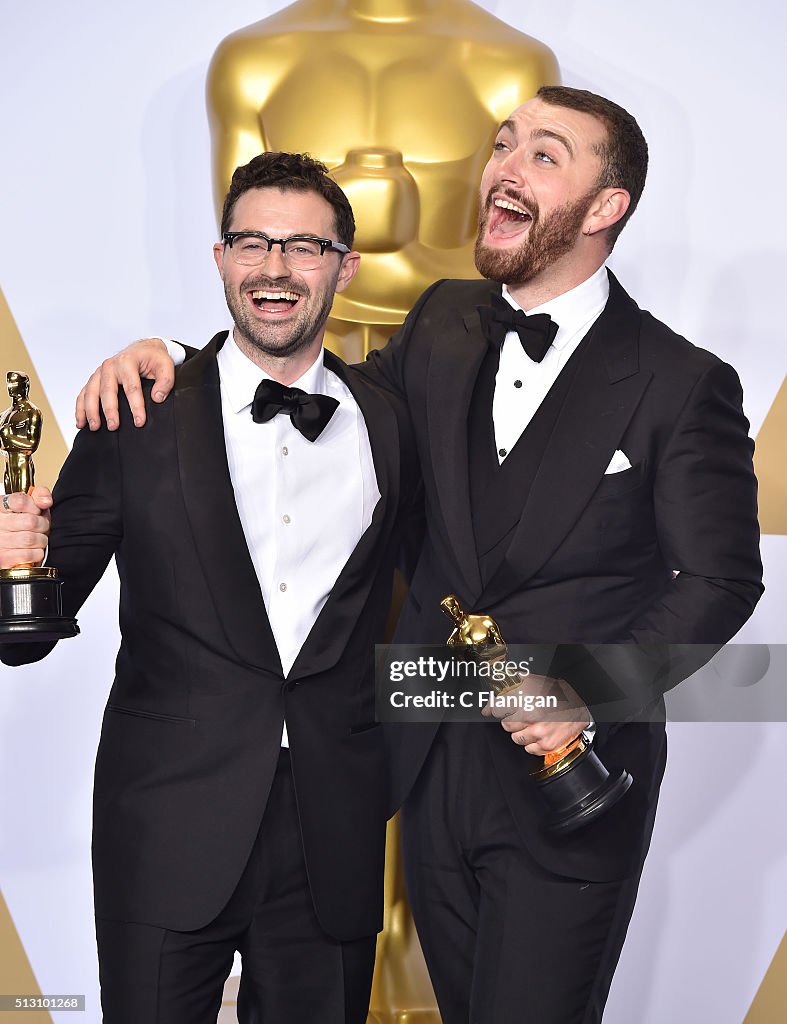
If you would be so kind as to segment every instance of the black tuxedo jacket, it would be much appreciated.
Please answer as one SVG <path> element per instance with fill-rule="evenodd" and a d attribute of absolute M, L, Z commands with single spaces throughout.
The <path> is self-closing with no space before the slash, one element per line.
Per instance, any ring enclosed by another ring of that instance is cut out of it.
<path fill-rule="evenodd" d="M 422 296 L 400 331 L 383 351 L 371 353 L 366 371 L 387 381 L 406 398 L 415 428 L 425 490 L 426 536 L 399 625 L 398 638 L 407 643 L 442 644 L 451 628 L 438 606 L 445 594 L 456 593 L 468 609 L 493 615 L 508 643 L 640 643 L 721 644 L 738 632 L 762 593 L 753 454 L 735 370 L 706 351 L 693 346 L 636 305 L 610 273 L 610 297 L 586 344 L 531 481 L 521 487 L 518 522 L 492 578 L 482 579 L 471 511 L 468 453 L 468 411 L 479 370 L 487 350 L 477 311 L 499 287 L 489 282 L 440 281 Z M 502 787 L 526 844 L 540 861 L 558 873 L 598 880 L 624 876 L 641 857 L 653 814 L 666 751 L 663 725 L 599 723 L 597 750 L 607 765 L 625 765 L 636 779 L 631 791 L 601 821 L 558 840 L 545 832 L 528 772 L 534 763 L 497 724 L 483 725 Z M 395 804 L 404 801 L 426 757 L 437 725 L 391 726 L 390 749 Z M 604 474 L 616 448 L 626 453 L 632 467 L 616 474 Z M 657 719 L 662 686 L 655 685 L 646 697 L 656 703 L 640 717 Z"/>
<path fill-rule="evenodd" d="M 315 910 L 325 932 L 344 940 L 374 933 L 381 925 L 386 800 L 381 728 L 375 725 L 373 690 L 374 643 L 381 638 L 391 598 L 392 574 L 404 508 L 399 496 L 417 493 L 415 453 L 404 407 L 326 351 L 326 365 L 345 379 L 366 419 L 380 495 L 371 524 L 344 567 L 286 682 L 234 501 L 224 444 L 216 353 L 227 335 L 222 333 L 178 371 L 174 393 L 165 404 L 148 403 L 146 428 L 135 430 L 126 411 L 119 432 L 82 430 L 56 484 L 49 560 L 62 574 L 65 614 L 75 614 L 115 554 L 121 583 L 120 612 L 121 641 L 96 764 L 93 849 L 96 915 L 187 930 L 205 925 L 222 909 L 240 877 L 261 822 L 280 747 L 282 722 L 286 718 L 304 849 Z M 14 663 L 40 659 L 52 645 L 5 645 L 3 660 Z"/>

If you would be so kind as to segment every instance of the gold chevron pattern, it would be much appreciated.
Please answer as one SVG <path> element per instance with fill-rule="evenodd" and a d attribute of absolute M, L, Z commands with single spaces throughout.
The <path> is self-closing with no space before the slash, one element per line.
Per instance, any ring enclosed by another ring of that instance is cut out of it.
<path fill-rule="evenodd" d="M 742 1024 L 776 1024 L 784 1019 L 785 1007 L 787 1007 L 787 932 L 785 934 L 757 992 L 753 1002 Z"/>
<path fill-rule="evenodd" d="M 35 456 L 36 482 L 50 486 L 54 484 L 67 453 L 66 445 L 41 382 L 1 289 L 0 290 L 0 411 L 11 403 L 5 391 L 5 373 L 12 369 L 21 371 L 29 375 L 31 400 L 42 410 L 44 426 L 41 444 Z"/>
<path fill-rule="evenodd" d="M 41 995 L 38 984 L 4 898 L 0 891 L 0 993 L 5 994 Z M 8 1012 L 7 1017 L 9 1022 L 23 1018 L 26 1024 L 52 1024 L 51 1015 L 46 1011 L 30 1010 L 18 1013 Z"/>
<path fill-rule="evenodd" d="M 763 533 L 787 535 L 787 473 L 784 468 L 787 463 L 787 381 L 784 381 L 756 438 L 755 467 L 759 483 L 760 525 Z"/>

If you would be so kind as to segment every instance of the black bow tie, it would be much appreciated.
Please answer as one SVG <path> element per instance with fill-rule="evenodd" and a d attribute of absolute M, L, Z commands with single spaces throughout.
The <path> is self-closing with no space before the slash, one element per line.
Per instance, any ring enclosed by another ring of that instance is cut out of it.
<path fill-rule="evenodd" d="M 516 331 L 526 354 L 536 362 L 541 362 L 553 341 L 559 328 L 549 315 L 544 313 L 527 316 L 522 310 L 516 310 L 500 296 L 493 294 L 490 305 L 478 307 L 483 332 L 490 345 L 500 349 L 508 331 Z"/>
<path fill-rule="evenodd" d="M 252 419 L 257 423 L 267 422 L 280 412 L 288 413 L 293 426 L 309 441 L 314 442 L 330 420 L 339 404 L 337 400 L 329 396 L 309 394 L 298 388 L 285 386 L 275 380 L 265 379 L 257 387 L 251 407 Z"/>

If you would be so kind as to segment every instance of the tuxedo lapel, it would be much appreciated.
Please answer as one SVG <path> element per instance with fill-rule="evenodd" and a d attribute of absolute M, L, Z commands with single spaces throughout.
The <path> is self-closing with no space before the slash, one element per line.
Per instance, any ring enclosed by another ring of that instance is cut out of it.
<path fill-rule="evenodd" d="M 342 569 L 288 676 L 289 680 L 297 680 L 331 668 L 339 660 L 357 623 L 374 581 L 377 565 L 385 547 L 396 517 L 400 493 L 400 459 L 399 426 L 395 412 L 376 387 L 326 350 L 325 365 L 339 376 L 352 392 L 366 423 L 380 498 L 373 512 L 372 520 Z"/>
<path fill-rule="evenodd" d="M 481 588 L 481 578 L 472 521 L 469 481 L 468 420 L 473 391 L 481 364 L 488 349 L 477 308 L 463 314 L 456 312 L 456 324 L 447 323 L 434 341 L 427 384 L 427 415 L 431 460 L 440 508 L 456 564 L 461 572 L 468 594 L 477 594 Z"/>
<path fill-rule="evenodd" d="M 614 452 L 650 381 L 651 374 L 639 371 L 640 311 L 610 273 L 610 296 L 604 311 L 592 329 L 584 351 L 577 353 L 581 360 L 527 496 L 521 518 L 505 558 L 484 592 L 483 603 L 494 604 L 528 580 L 551 556 L 569 532 L 596 489 Z"/>
<path fill-rule="evenodd" d="M 206 348 L 183 366 L 178 375 L 174 393 L 178 467 L 186 512 L 200 562 L 213 595 L 216 611 L 229 642 L 244 662 L 281 673 L 281 664 L 236 506 L 226 455 L 216 354 L 226 338 L 224 331 L 215 337 Z"/>

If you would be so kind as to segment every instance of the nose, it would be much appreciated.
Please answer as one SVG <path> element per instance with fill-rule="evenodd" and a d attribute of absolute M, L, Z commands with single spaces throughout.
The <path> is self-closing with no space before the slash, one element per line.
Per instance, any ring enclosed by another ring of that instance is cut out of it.
<path fill-rule="evenodd" d="M 523 178 L 521 162 L 521 157 L 518 153 L 517 149 L 511 149 L 504 152 L 503 158 L 499 162 L 497 168 L 499 181 L 502 183 L 510 183 L 519 186 L 523 184 Z"/>
<path fill-rule="evenodd" d="M 269 277 L 277 279 L 280 278 L 286 278 L 290 276 L 290 270 L 285 260 L 281 245 L 275 243 L 266 255 L 262 267 Z"/>

